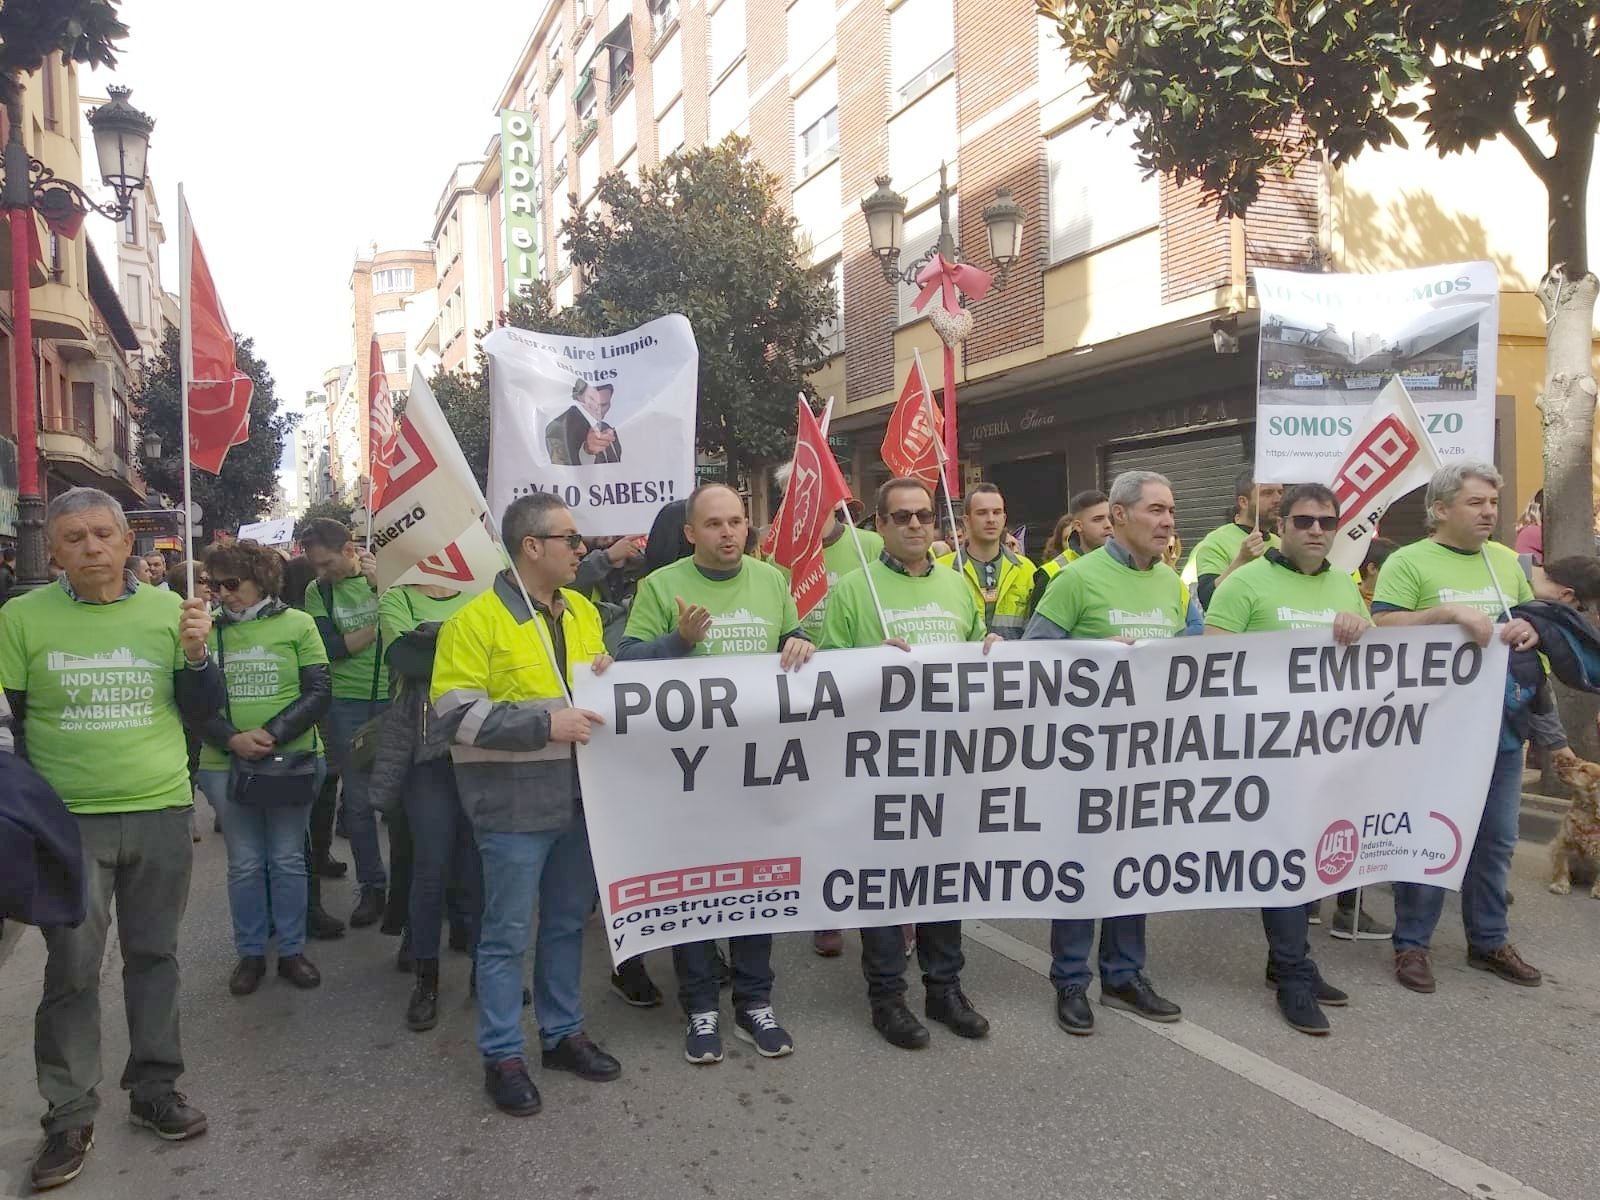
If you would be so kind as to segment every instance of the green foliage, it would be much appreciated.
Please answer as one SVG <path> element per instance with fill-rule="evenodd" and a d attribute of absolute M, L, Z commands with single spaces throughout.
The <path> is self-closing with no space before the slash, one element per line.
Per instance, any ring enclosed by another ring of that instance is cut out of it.
<path fill-rule="evenodd" d="M 0 5 L 0 102 L 8 102 L 18 96 L 18 76 L 39 70 L 48 54 L 59 53 L 64 61 L 93 65 L 115 66 L 117 43 L 128 34 L 128 29 L 117 17 L 118 0 L 5 0 Z"/>
<path fill-rule="evenodd" d="M 298 539 L 303 529 L 313 520 L 326 518 L 335 520 L 349 528 L 354 506 L 342 500 L 331 499 L 313 503 L 307 506 L 301 514 L 295 528 L 295 534 Z"/>
<path fill-rule="evenodd" d="M 251 377 L 255 385 L 250 411 L 250 440 L 229 450 L 219 477 L 200 470 L 193 471 L 192 496 L 204 510 L 203 523 L 207 530 L 220 529 L 233 532 L 241 525 L 257 520 L 273 499 L 285 435 L 294 427 L 297 417 L 278 415 L 273 379 L 265 364 L 254 355 L 252 339 L 240 337 L 236 355 L 239 368 Z M 178 333 L 169 328 L 159 357 L 152 363 L 131 402 L 144 430 L 159 435 L 163 453 L 158 460 L 144 462 L 140 468 L 148 485 L 176 499 L 183 493 Z"/>

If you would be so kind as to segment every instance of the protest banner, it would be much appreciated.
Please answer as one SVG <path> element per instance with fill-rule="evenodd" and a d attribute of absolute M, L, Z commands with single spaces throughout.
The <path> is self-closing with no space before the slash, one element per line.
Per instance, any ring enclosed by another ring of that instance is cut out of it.
<path fill-rule="evenodd" d="M 251 540 L 268 547 L 288 546 L 294 544 L 294 518 L 281 518 L 240 525 L 237 536 L 239 540 Z"/>
<path fill-rule="evenodd" d="M 686 497 L 693 488 L 699 356 L 688 319 L 675 313 L 609 338 L 575 338 L 501 327 L 483 341 L 490 365 L 491 428 L 488 499 L 496 522 L 513 499 L 539 490 L 560 496 L 573 511 L 580 531 L 591 536 L 626 535 L 649 529 L 662 504 Z"/>
<path fill-rule="evenodd" d="M 614 961 L 681 942 L 733 935 L 973 918 L 1088 918 L 1169 910 L 1294 905 L 1346 888 L 1396 879 L 1458 888 L 1482 811 L 1495 750 L 1507 650 L 1498 640 L 1482 650 L 1451 626 L 1371 631 L 1353 647 L 1337 647 L 1324 630 L 1147 642 L 1132 647 L 1106 642 L 968 644 L 823 652 L 796 674 L 780 672 L 775 654 L 697 662 L 629 662 L 577 676 L 573 701 L 606 721 L 578 754 L 589 837 Z"/>
<path fill-rule="evenodd" d="M 1255 471 L 1256 483 L 1333 483 L 1347 446 L 1385 384 L 1398 376 L 1411 392 L 1427 435 L 1445 464 L 1466 459 L 1493 461 L 1499 296 L 1498 274 L 1490 262 L 1469 262 L 1378 274 L 1324 274 L 1260 269 L 1255 272 L 1261 319 Z"/>

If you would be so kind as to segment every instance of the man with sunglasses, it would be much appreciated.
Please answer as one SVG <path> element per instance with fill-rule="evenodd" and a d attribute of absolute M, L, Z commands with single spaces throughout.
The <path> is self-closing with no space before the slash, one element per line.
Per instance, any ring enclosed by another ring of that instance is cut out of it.
<path fill-rule="evenodd" d="M 783 574 L 776 567 L 745 555 L 749 526 L 740 495 L 725 484 L 706 484 L 695 489 L 687 499 L 683 530 L 694 553 L 653 571 L 640 584 L 617 655 L 619 659 L 668 659 L 730 654 L 779 654 L 782 670 L 793 671 L 809 661 L 815 647 L 801 629 L 797 609 Z M 771 934 L 732 937 L 729 944 L 736 1031 L 765 1058 L 791 1054 L 795 1043 L 776 1019 L 772 1005 Z M 686 1061 L 698 1065 L 718 1064 L 724 1056 L 719 1026 L 719 980 L 713 941 L 681 944 L 672 948 L 681 1004 L 688 1019 L 684 1050 Z"/>
<path fill-rule="evenodd" d="M 1340 521 L 1337 496 L 1325 485 L 1307 484 L 1290 487 L 1282 497 L 1281 545 L 1266 550 L 1264 556 L 1229 573 L 1217 586 L 1206 613 L 1206 635 L 1234 634 L 1293 629 L 1327 629 L 1339 645 L 1355 643 L 1370 626 L 1359 587 L 1348 573 L 1331 570 L 1326 559 Z M 1277 989 L 1277 1007 L 1290 1027 L 1313 1036 L 1326 1035 L 1331 1028 L 1321 1006 L 1345 1006 L 1348 994 L 1323 980 L 1308 950 L 1308 905 L 1261 909 L 1269 950 L 1266 981 Z"/>

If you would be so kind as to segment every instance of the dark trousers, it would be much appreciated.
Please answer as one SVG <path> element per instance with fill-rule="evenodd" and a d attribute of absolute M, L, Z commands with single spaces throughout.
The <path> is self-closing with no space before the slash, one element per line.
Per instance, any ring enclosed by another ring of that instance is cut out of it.
<path fill-rule="evenodd" d="M 906 958 L 902 930 L 898 924 L 861 929 L 862 965 L 870 1001 L 901 996 L 906 992 L 905 968 Z M 926 992 L 930 996 L 938 996 L 959 986 L 959 979 L 964 963 L 960 921 L 917 924 L 916 950 Z"/>
<path fill-rule="evenodd" d="M 330 771 L 323 781 L 311 810 L 308 833 L 313 861 L 321 862 L 330 857 L 333 838 L 333 829 L 337 804 L 338 778 Z"/>
<path fill-rule="evenodd" d="M 770 934 L 730 938 L 729 943 L 729 961 L 732 971 L 732 993 L 735 1010 L 746 1010 L 769 1005 L 774 975 L 770 961 L 772 939 Z M 714 942 L 706 941 L 678 945 L 673 948 L 673 959 L 679 982 L 679 1000 L 686 1014 L 718 1011 L 720 982 L 716 967 Z"/>
<path fill-rule="evenodd" d="M 462 810 L 450 758 L 445 757 L 413 766 L 405 786 L 403 801 L 411 832 L 412 855 L 410 876 L 409 932 L 413 954 L 418 959 L 438 959 L 440 929 L 448 903 L 451 923 L 467 930 L 469 947 L 477 944 L 483 909 L 482 863 L 470 823 Z M 391 832 L 392 862 L 399 863 Z M 401 872 L 396 864 L 390 876 L 397 880 Z"/>
<path fill-rule="evenodd" d="M 1280 989 L 1299 986 L 1308 987 L 1314 984 L 1318 971 L 1309 953 L 1308 930 L 1309 907 L 1305 905 L 1292 905 L 1285 907 L 1261 909 L 1261 916 L 1268 943 L 1269 958 L 1276 970 Z"/>
<path fill-rule="evenodd" d="M 1102 986 L 1124 987 L 1145 969 L 1145 915 L 1130 915 L 1101 919 L 1100 924 L 1098 960 Z M 1089 955 L 1094 942 L 1095 924 L 1093 920 L 1053 920 L 1051 928 L 1051 982 L 1058 989 L 1070 986 L 1087 988 L 1092 977 L 1089 967 Z"/>
<path fill-rule="evenodd" d="M 381 821 L 387 826 L 390 857 L 390 868 L 385 910 L 382 923 L 385 932 L 401 930 L 408 927 L 414 860 L 414 845 L 412 829 L 406 810 L 402 806 L 383 816 Z"/>

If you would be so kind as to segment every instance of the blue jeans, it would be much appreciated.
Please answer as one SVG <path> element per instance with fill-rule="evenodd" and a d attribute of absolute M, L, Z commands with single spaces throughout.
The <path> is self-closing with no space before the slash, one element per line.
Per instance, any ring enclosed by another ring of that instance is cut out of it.
<path fill-rule="evenodd" d="M 476 942 L 482 910 L 482 867 L 471 827 L 461 806 L 449 756 L 412 766 L 404 787 L 403 801 L 411 832 L 413 859 L 409 907 L 409 936 L 414 958 L 432 960 L 439 958 L 439 936 L 445 908 L 447 882 L 453 890 L 472 945 Z"/>
<path fill-rule="evenodd" d="M 270 923 L 276 928 L 280 958 L 304 952 L 308 879 L 304 845 L 311 804 L 280 807 L 257 807 L 232 803 L 228 796 L 229 771 L 209 769 L 199 771 L 199 787 L 221 817 L 228 860 L 228 893 L 236 952 L 240 957 L 265 955 Z M 320 785 L 326 766 L 319 760 L 316 782 Z"/>
<path fill-rule="evenodd" d="M 369 774 L 364 771 L 346 770 L 345 764 L 354 735 L 368 720 L 382 713 L 387 707 L 387 701 L 371 703 L 365 700 L 334 699 L 323 724 L 330 768 L 341 777 L 346 815 L 345 826 L 356 868 L 357 881 L 361 886 L 381 889 L 387 887 L 387 878 L 380 849 L 376 817 L 368 800 Z"/>
<path fill-rule="evenodd" d="M 729 962 L 732 972 L 732 998 L 735 1009 L 740 1012 L 769 1005 L 774 975 L 770 961 L 772 938 L 771 934 L 760 934 L 729 938 Z M 687 1015 L 719 1009 L 720 982 L 715 963 L 715 941 L 702 941 L 678 944 L 672 948 L 674 966 L 679 978 L 679 1001 Z"/>
<path fill-rule="evenodd" d="M 1318 971 L 1310 955 L 1308 938 L 1309 906 L 1298 904 L 1282 907 L 1261 909 L 1261 917 L 1268 943 L 1269 961 L 1276 969 L 1279 988 L 1314 986 Z"/>
<path fill-rule="evenodd" d="M 1106 918 L 1100 921 L 1099 964 L 1102 986 L 1123 987 L 1143 971 L 1145 964 L 1145 916 L 1141 914 Z M 1093 920 L 1076 919 L 1051 921 L 1051 983 L 1058 989 L 1069 986 L 1088 987 L 1092 977 L 1088 964 L 1090 951 L 1094 940 L 1095 924 Z"/>
<path fill-rule="evenodd" d="M 584 1027 L 580 982 L 583 926 L 599 897 L 582 813 L 567 830 L 526 833 L 475 831 L 483 870 L 485 904 L 477 952 L 478 1046 L 486 1063 L 525 1055 L 525 1040 L 521 1027 L 523 963 L 535 899 L 540 913 L 535 941 L 533 995 L 542 1048 L 549 1049 Z"/>
<path fill-rule="evenodd" d="M 1496 754 L 1485 806 L 1472 846 L 1460 892 L 1463 922 L 1469 948 L 1481 952 L 1494 951 L 1507 943 L 1509 935 L 1506 894 L 1512 857 L 1518 838 L 1523 750 L 1520 746 Z M 1445 890 L 1433 885 L 1397 882 L 1393 886 L 1395 917 L 1393 945 L 1396 950 L 1428 949 L 1443 906 Z"/>

